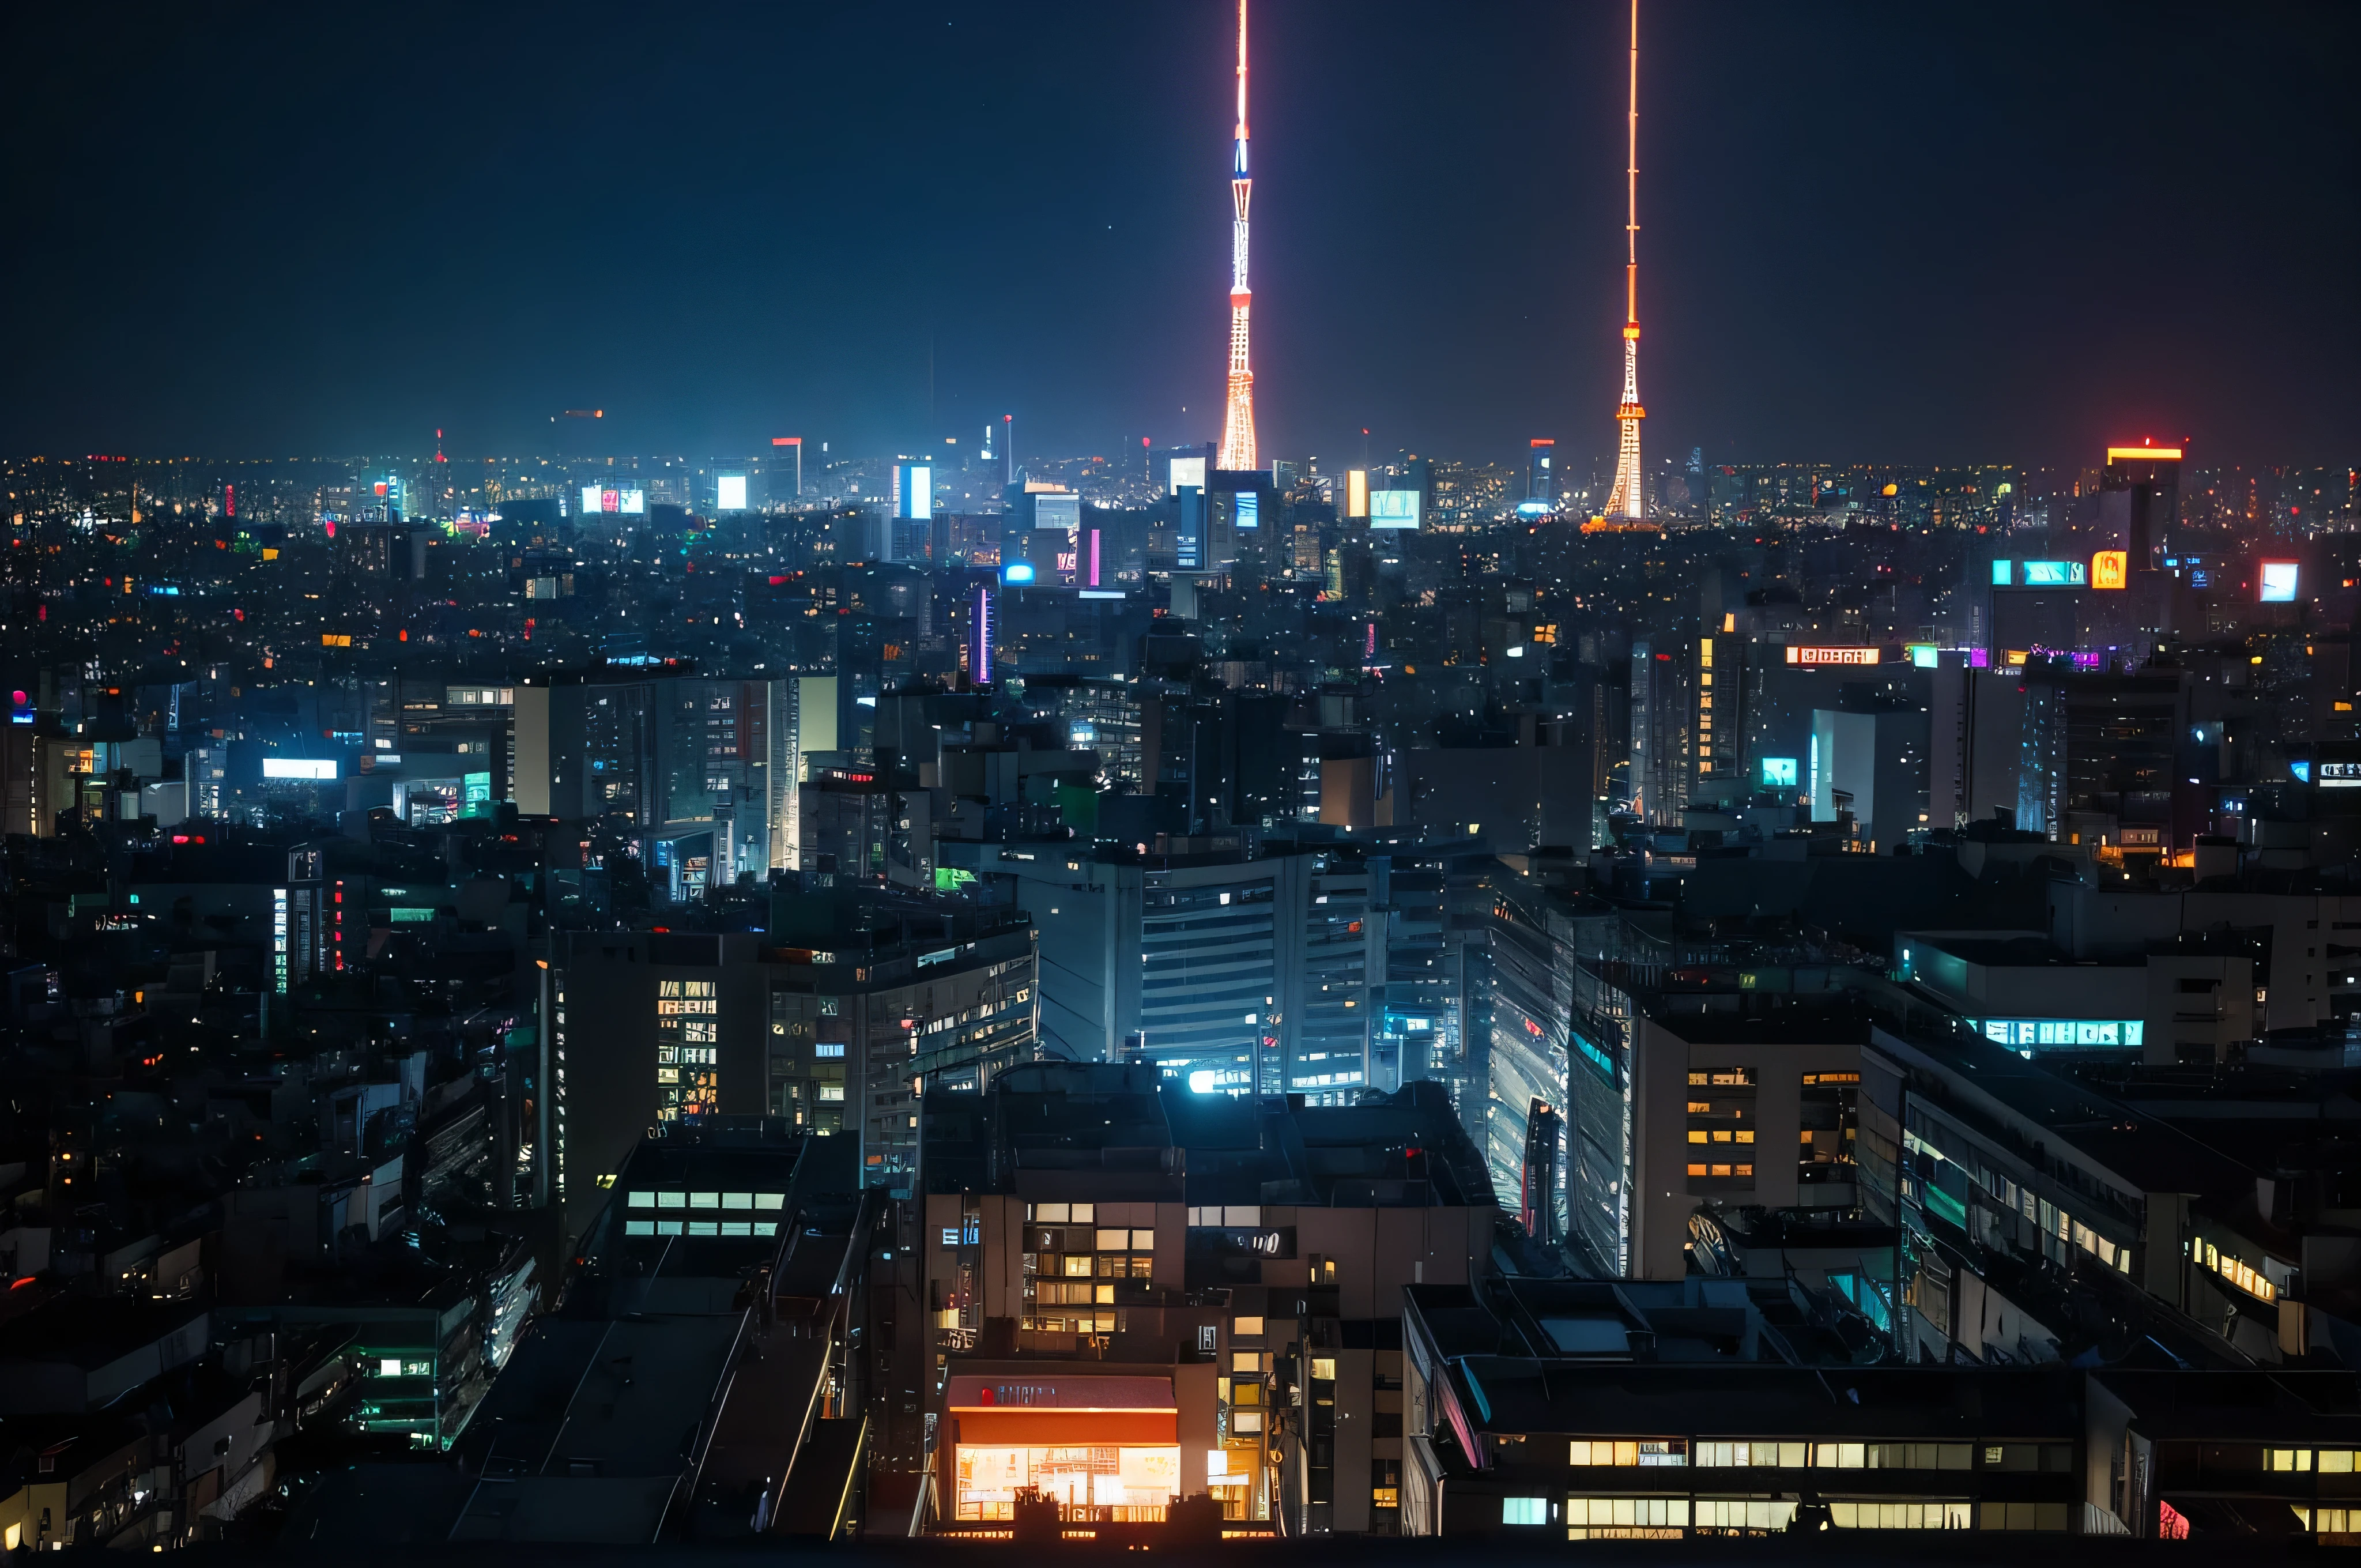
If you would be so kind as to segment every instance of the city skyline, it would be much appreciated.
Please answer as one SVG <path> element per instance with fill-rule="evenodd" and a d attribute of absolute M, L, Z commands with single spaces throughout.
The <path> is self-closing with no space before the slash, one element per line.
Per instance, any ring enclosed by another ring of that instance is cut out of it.
<path fill-rule="evenodd" d="M 561 408 L 606 406 L 619 449 L 730 450 L 824 426 L 852 446 L 888 450 L 1020 409 L 1034 451 L 1216 439 L 1223 369 L 1204 280 L 1220 267 L 1210 148 L 1227 139 L 1231 30 L 1199 8 L 984 16 L 952 6 L 873 15 L 485 24 L 464 73 L 427 27 L 379 37 L 352 20 L 193 28 L 181 49 L 120 58 L 70 18 L 18 18 L 14 38 L 54 66 L 15 108 L 18 203 L 33 241 L 10 258 L 6 345 L 25 372 L 0 408 L 0 445 L 14 450 L 309 450 L 398 447 L 439 425 L 455 453 L 522 450 Z M 2345 269 L 2356 219 L 2338 155 L 2356 111 L 2324 89 L 2352 15 L 2308 8 L 2136 27 L 2130 8 L 2048 18 L 2043 51 L 2011 50 L 2012 19 L 1971 32 L 1926 18 L 1664 5 L 1651 12 L 1652 411 L 1659 451 L 2053 463 L 2127 433 L 2181 440 L 2228 463 L 2332 459 L 2351 400 L 2336 379 L 2361 334 Z M 1341 453 L 1365 424 L 1389 448 L 1503 448 L 1535 431 L 1611 451 L 1595 410 L 1619 346 L 1610 311 L 1621 9 L 1500 9 L 1440 21 L 1411 7 L 1268 7 L 1266 203 L 1260 444 L 1271 453 Z M 350 114 L 341 62 L 363 60 L 399 89 Z M 777 81 L 749 63 L 780 49 L 844 68 Z M 500 85 L 526 63 L 574 86 L 554 102 Z M 183 79 L 212 85 L 203 113 L 172 118 Z M 80 110 L 103 81 L 115 111 L 97 127 Z M 2094 82 L 2147 82 L 2133 113 Z"/>
<path fill-rule="evenodd" d="M 137 9 L 0 21 L 10 237 L 0 257 L 0 1547 L 7 1551 L 883 1550 L 1513 1552 L 1709 1542 L 1806 1556 L 2046 1556 L 2104 1536 L 2257 1563 L 2361 1545 L 2361 398 L 2359 5 L 1871 7 L 1854 0 L 1172 0 L 1000 5 Z"/>

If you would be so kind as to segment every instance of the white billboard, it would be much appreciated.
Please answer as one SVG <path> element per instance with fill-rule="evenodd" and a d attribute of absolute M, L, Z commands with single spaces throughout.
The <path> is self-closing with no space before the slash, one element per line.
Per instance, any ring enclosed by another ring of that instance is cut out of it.
<path fill-rule="evenodd" d="M 262 776 L 267 779 L 317 781 L 333 781 L 338 777 L 338 765 L 335 761 L 269 757 L 262 761 Z"/>
<path fill-rule="evenodd" d="M 1170 489 L 1176 492 L 1182 488 L 1204 488 L 1206 463 L 1202 456 L 1170 459 Z"/>
<path fill-rule="evenodd" d="M 717 477 L 717 510 L 725 512 L 748 510 L 747 495 L 747 477 L 743 475 L 722 475 Z"/>

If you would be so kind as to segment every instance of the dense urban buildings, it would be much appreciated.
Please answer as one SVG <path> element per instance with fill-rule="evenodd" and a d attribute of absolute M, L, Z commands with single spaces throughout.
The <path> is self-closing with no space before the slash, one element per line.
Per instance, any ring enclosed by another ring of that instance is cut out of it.
<path fill-rule="evenodd" d="M 1071 1526 L 1319 1534 L 1871 1530 L 2341 1535 L 2334 1478 L 2361 1441 L 2323 1429 L 2304 1389 L 2361 1354 L 2344 1192 L 2356 1179 L 2340 1107 L 2361 1065 L 2361 830 L 2354 475 L 2212 472 L 2136 445 L 2075 475 L 1731 466 L 1631 528 L 1422 455 L 1369 470 L 1189 468 L 1169 494 L 1092 497 L 1083 466 L 1041 463 L 961 513 L 949 465 L 840 466 L 758 494 L 759 460 L 489 465 L 421 508 L 434 462 L 14 461 L 6 574 L 10 1268 L 3 1419 L 79 1465 L 59 1501 L 29 1476 L 8 1506 L 21 1541 L 568 1537 L 567 1486 L 602 1483 L 606 1538 L 1038 1530 L 1043 1507 Z M 776 1398 L 738 1385 L 692 1464 L 553 1405 L 621 1334 L 705 1400 L 735 1343 L 782 1335 Z M 2224 517 L 2196 499 L 2268 486 L 2312 509 Z M 1835 1367 L 1861 1393 L 1839 1420 L 1797 1392 Z M 745 471 L 742 508 L 696 488 Z"/>
<path fill-rule="evenodd" d="M 1833 1533 L 1908 1552 L 1922 1531 L 1977 1532 L 1993 1556 L 2096 1535 L 2268 1549 L 2361 1540 L 2361 469 L 2216 462 L 2203 440 L 2096 442 L 2079 466 L 1742 460 L 1638 440 L 1638 9 L 1629 40 L 1621 401 L 1590 431 L 1290 456 L 1248 361 L 1247 10 L 1237 3 L 1227 367 L 1220 426 L 1070 456 L 1017 447 L 1020 413 L 922 419 L 873 451 L 815 433 L 734 455 L 608 451 L 596 407 L 553 417 L 545 453 L 288 457 L 0 456 L 0 1548 L 845 1542 L 915 1537 L 1218 1550 L 1224 1538 L 1446 1537 L 1487 1546 Z"/>

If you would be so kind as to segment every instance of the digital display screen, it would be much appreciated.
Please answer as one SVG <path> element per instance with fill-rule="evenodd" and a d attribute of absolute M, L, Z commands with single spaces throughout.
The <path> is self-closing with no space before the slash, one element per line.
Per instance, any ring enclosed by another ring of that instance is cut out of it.
<path fill-rule="evenodd" d="M 2021 563 L 2023 584 L 2028 587 L 2078 587 L 2086 585 L 2087 572 L 2084 564 L 2078 561 L 2026 561 Z"/>
<path fill-rule="evenodd" d="M 747 477 L 742 475 L 723 475 L 717 477 L 717 510 L 721 512 L 747 510 Z"/>
<path fill-rule="evenodd" d="M 1202 488 L 1205 481 L 1205 459 L 1199 456 L 1170 459 L 1170 488 L 1174 492 L 1184 488 Z"/>
<path fill-rule="evenodd" d="M 1773 788 L 1794 788 L 1799 784 L 1798 759 L 1767 757 L 1761 760 L 1761 781 L 1763 786 Z"/>
<path fill-rule="evenodd" d="M 268 779 L 318 781 L 332 781 L 338 777 L 338 764 L 335 761 L 284 758 L 265 758 L 262 763 L 262 776 Z"/>
<path fill-rule="evenodd" d="M 1013 585 L 1029 584 L 1035 581 L 1036 570 L 1031 563 L 1020 560 L 1009 563 L 1003 570 L 1003 580 Z"/>
<path fill-rule="evenodd" d="M 2297 599 L 2301 568 L 2298 563 L 2290 561 L 2265 561 L 2259 564 L 2259 599 L 2265 603 L 2291 603 Z"/>
<path fill-rule="evenodd" d="M 2099 551 L 2091 559 L 2089 583 L 2093 589 L 2122 590 L 2127 586 L 2128 553 L 2125 551 Z"/>
<path fill-rule="evenodd" d="M 1875 665 L 1881 663 L 1881 649 L 1862 646 L 1806 647 L 1790 645 L 1786 650 L 1785 662 L 1790 664 L 1811 665 Z"/>
<path fill-rule="evenodd" d="M 1345 516 L 1349 519 L 1366 519 L 1368 515 L 1368 489 L 1367 471 L 1356 469 L 1347 471 L 1346 478 Z"/>
<path fill-rule="evenodd" d="M 582 514 L 586 516 L 596 514 L 643 515 L 646 509 L 644 490 L 638 488 L 621 489 L 586 486 L 581 492 Z"/>
<path fill-rule="evenodd" d="M 932 514 L 931 467 L 927 465 L 907 465 L 901 473 L 900 517 L 909 520 L 929 520 Z"/>
<path fill-rule="evenodd" d="M 1416 530 L 1421 526 L 1422 493 L 1414 489 L 1386 489 L 1370 492 L 1368 498 L 1368 517 L 1371 529 Z"/>
<path fill-rule="evenodd" d="M 1235 499 L 1235 526 L 1240 530 L 1257 530 L 1259 525 L 1258 492 L 1248 490 L 1238 492 Z"/>

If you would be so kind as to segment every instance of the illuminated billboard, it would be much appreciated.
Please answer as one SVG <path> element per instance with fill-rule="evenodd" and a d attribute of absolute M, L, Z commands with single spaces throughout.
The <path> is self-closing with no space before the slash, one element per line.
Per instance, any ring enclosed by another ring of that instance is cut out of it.
<path fill-rule="evenodd" d="M 2122 590 L 2127 586 L 2128 553 L 2118 551 L 2099 551 L 2092 555 L 2090 565 L 2089 586 L 2094 589 L 2108 590 Z"/>
<path fill-rule="evenodd" d="M 2265 603 L 2292 603 L 2297 599 L 2300 579 L 2300 565 L 2294 561 L 2263 561 L 2258 564 L 2259 600 Z"/>
<path fill-rule="evenodd" d="M 271 757 L 263 759 L 262 776 L 267 779 L 313 781 L 333 781 L 338 777 L 338 764 L 334 760 L 317 760 Z"/>
<path fill-rule="evenodd" d="M 2087 570 L 2083 563 L 2070 561 L 2028 561 L 2020 562 L 2022 583 L 2028 587 L 2081 587 L 2087 584 Z"/>
<path fill-rule="evenodd" d="M 1422 493 L 1415 489 L 1382 489 L 1368 493 L 1369 524 L 1372 529 L 1415 530 L 1421 526 Z"/>
<path fill-rule="evenodd" d="M 1785 662 L 1790 664 L 1817 666 L 1872 666 L 1881 663 L 1881 650 L 1875 647 L 1857 646 L 1814 647 L 1790 645 L 1785 651 Z"/>
<path fill-rule="evenodd" d="M 1071 535 L 1078 533 L 1081 526 L 1081 497 L 1073 494 L 1040 494 L 1032 498 L 1034 511 L 1034 527 L 1038 530 L 1058 531 Z"/>
<path fill-rule="evenodd" d="M 1990 1018 L 1982 1021 L 1985 1037 L 1996 1044 L 2013 1047 L 2143 1047 L 2145 1020 Z"/>
<path fill-rule="evenodd" d="M 2013 562 L 2006 559 L 1996 559 L 1992 564 L 1992 582 L 1993 586 L 2010 586 L 2013 582 Z"/>
<path fill-rule="evenodd" d="M 2361 762 L 2323 761 L 2315 764 L 2312 770 L 2314 782 L 2322 788 L 2361 788 Z"/>
<path fill-rule="evenodd" d="M 1206 461 L 1202 456 L 1170 459 L 1170 489 L 1175 492 L 1185 488 L 1202 489 L 1205 482 Z"/>
<path fill-rule="evenodd" d="M 1345 516 L 1349 519 L 1366 519 L 1368 515 L 1368 489 L 1367 470 L 1352 469 L 1346 474 L 1346 502 Z"/>
<path fill-rule="evenodd" d="M 1235 526 L 1240 530 L 1257 530 L 1259 524 L 1258 493 L 1251 490 L 1238 492 L 1235 497 Z"/>
<path fill-rule="evenodd" d="M 1767 757 L 1761 760 L 1761 784 L 1767 788 L 1793 788 L 1797 786 L 1799 780 L 1798 759 Z"/>
<path fill-rule="evenodd" d="M 584 516 L 601 514 L 644 515 L 646 507 L 644 490 L 638 488 L 621 488 L 588 486 L 581 489 L 581 511 Z"/>
<path fill-rule="evenodd" d="M 748 510 L 747 492 L 747 477 L 743 475 L 721 475 L 717 477 L 717 511 L 742 511 Z"/>
<path fill-rule="evenodd" d="M 930 520 L 932 515 L 932 472 L 929 464 L 897 464 L 894 468 L 895 514 L 898 519 L 915 521 Z"/>

